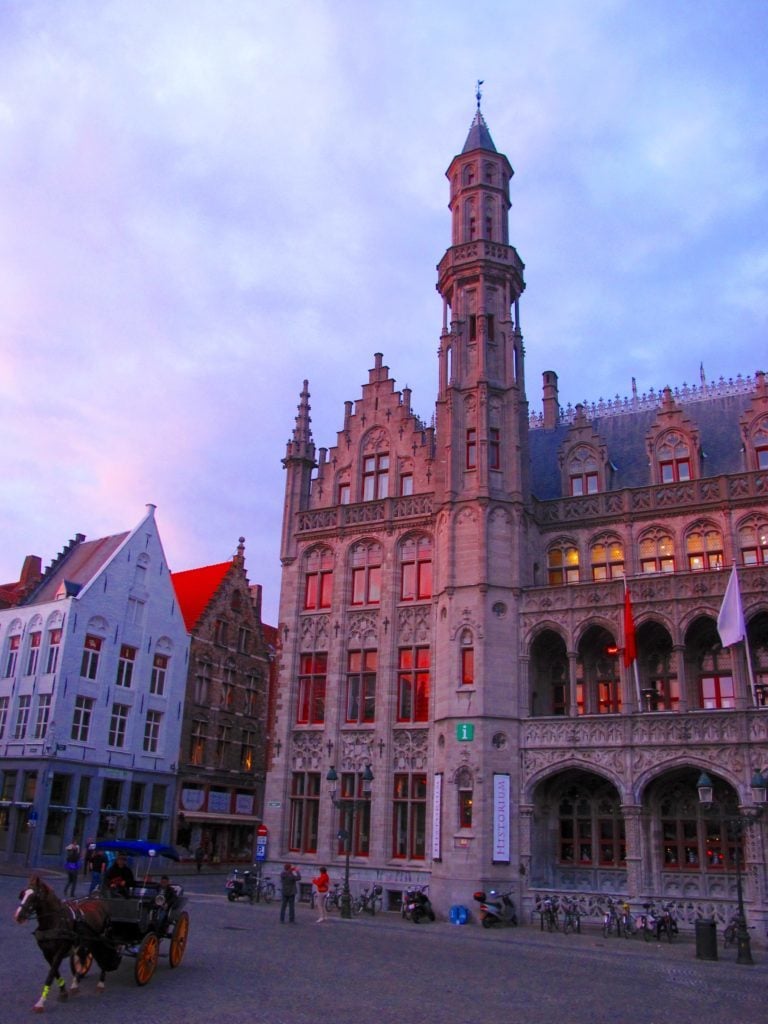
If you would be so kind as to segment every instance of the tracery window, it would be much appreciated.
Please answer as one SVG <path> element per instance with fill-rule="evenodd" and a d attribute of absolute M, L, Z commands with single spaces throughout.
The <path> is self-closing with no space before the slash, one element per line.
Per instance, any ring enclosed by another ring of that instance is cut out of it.
<path fill-rule="evenodd" d="M 352 650 L 348 652 L 346 707 L 345 719 L 347 723 L 372 723 L 375 719 L 375 703 L 377 660 L 377 650 Z"/>
<path fill-rule="evenodd" d="M 389 478 L 389 453 L 380 453 L 378 454 L 364 456 L 362 477 L 363 491 L 363 501 L 382 499 L 387 497 L 389 492 L 388 484 Z"/>
<path fill-rule="evenodd" d="M 694 570 L 716 569 L 723 567 L 723 547 L 722 534 L 716 527 L 708 525 L 700 525 L 690 530 L 686 536 L 686 551 L 689 569 Z"/>
<path fill-rule="evenodd" d="M 642 573 L 675 572 L 674 544 L 672 537 L 668 534 L 661 531 L 655 531 L 644 536 L 640 541 L 640 567 Z"/>
<path fill-rule="evenodd" d="M 742 565 L 768 565 L 768 521 L 755 519 L 740 526 L 738 533 L 738 541 L 741 554 Z"/>
<path fill-rule="evenodd" d="M 426 773 L 397 773 L 394 778 L 393 807 L 392 857 L 398 859 L 424 859 L 426 855 L 426 808 L 427 786 Z"/>
<path fill-rule="evenodd" d="M 571 496 L 580 496 L 597 493 L 599 489 L 599 467 L 597 458 L 593 450 L 585 446 L 579 446 L 569 455 L 568 463 L 569 492 Z"/>
<path fill-rule="evenodd" d="M 656 450 L 660 482 L 664 484 L 687 481 L 692 478 L 690 445 L 684 436 L 676 432 L 671 432 L 666 435 L 658 445 Z"/>
<path fill-rule="evenodd" d="M 327 652 L 301 654 L 300 660 L 299 691 L 297 706 L 297 724 L 320 724 L 324 722 L 325 714 L 326 679 L 327 667 Z"/>
<path fill-rule="evenodd" d="M 579 556 L 578 549 L 566 540 L 550 547 L 547 554 L 548 562 L 548 581 L 550 585 L 561 585 L 579 582 Z"/>
<path fill-rule="evenodd" d="M 603 580 L 624 577 L 624 551 L 622 542 L 616 539 L 595 542 L 590 549 L 592 580 Z"/>
<path fill-rule="evenodd" d="M 289 848 L 292 852 L 312 853 L 317 850 L 320 790 L 320 772 L 294 772 L 292 775 L 290 805 Z"/>
<path fill-rule="evenodd" d="M 626 864 L 626 848 L 625 825 L 621 810 L 619 797 L 611 785 L 593 787 L 585 785 L 572 787 L 562 794 L 558 807 L 559 831 L 558 859 L 561 864 L 586 866 L 621 867 Z"/>

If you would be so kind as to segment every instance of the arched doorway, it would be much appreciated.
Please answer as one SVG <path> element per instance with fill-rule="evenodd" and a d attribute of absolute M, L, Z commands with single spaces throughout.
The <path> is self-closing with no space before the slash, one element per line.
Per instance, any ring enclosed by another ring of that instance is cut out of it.
<path fill-rule="evenodd" d="M 626 891 L 627 880 L 625 827 L 619 792 L 611 782 L 591 772 L 576 769 L 563 772 L 541 783 L 536 789 L 533 822 L 531 873 L 531 886 L 568 891 L 619 894 Z"/>
<path fill-rule="evenodd" d="M 703 806 L 699 800 L 697 786 L 700 769 L 686 766 L 666 773 L 648 785 L 643 800 L 646 817 L 647 882 L 649 893 L 664 898 L 672 898 L 728 900 L 735 898 L 737 848 L 742 867 L 745 863 L 743 844 L 729 827 L 729 819 L 738 814 L 738 795 L 731 785 L 708 769 L 714 788 L 714 798 L 711 806 Z"/>

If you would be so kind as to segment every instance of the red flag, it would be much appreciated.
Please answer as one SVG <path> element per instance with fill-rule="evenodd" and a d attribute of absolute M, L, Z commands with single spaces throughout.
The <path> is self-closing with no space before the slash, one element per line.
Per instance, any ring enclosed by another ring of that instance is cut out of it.
<path fill-rule="evenodd" d="M 624 652 L 623 659 L 625 667 L 629 667 L 636 659 L 637 655 L 636 644 L 636 634 L 629 588 L 625 588 L 624 615 Z"/>

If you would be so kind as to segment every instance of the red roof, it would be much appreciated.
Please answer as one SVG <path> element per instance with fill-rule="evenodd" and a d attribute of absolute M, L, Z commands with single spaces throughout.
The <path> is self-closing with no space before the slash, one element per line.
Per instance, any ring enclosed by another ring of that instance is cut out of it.
<path fill-rule="evenodd" d="M 187 630 L 192 632 L 218 589 L 227 572 L 232 566 L 232 560 L 219 564 L 173 573 L 171 577 Z"/>

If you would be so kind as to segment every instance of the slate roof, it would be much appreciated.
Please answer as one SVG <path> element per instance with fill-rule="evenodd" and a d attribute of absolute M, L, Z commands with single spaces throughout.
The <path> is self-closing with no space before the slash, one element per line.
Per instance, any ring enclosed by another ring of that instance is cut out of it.
<path fill-rule="evenodd" d="M 740 472 L 744 468 L 741 455 L 742 441 L 739 426 L 740 417 L 752 400 L 754 392 L 713 397 L 687 402 L 678 399 L 678 405 L 698 429 L 702 454 L 701 475 L 707 477 Z M 656 418 L 659 409 L 642 409 L 638 411 L 592 418 L 588 421 L 607 447 L 608 459 L 615 468 L 608 485 L 610 490 L 648 486 L 651 480 L 645 443 L 646 436 Z M 539 501 L 563 497 L 558 452 L 569 433 L 570 424 L 560 423 L 554 429 L 532 428 L 529 434 L 532 493 Z"/>
<path fill-rule="evenodd" d="M 231 560 L 226 562 L 170 574 L 187 630 L 192 633 L 221 584 L 227 572 L 234 565 Z"/>
<path fill-rule="evenodd" d="M 112 557 L 129 535 L 127 531 L 121 533 L 91 541 L 83 541 L 72 548 L 63 559 L 46 573 L 40 585 L 25 604 L 36 605 L 54 600 L 62 584 L 66 584 L 66 597 L 76 594 L 98 574 Z"/>
<path fill-rule="evenodd" d="M 497 152 L 486 123 L 481 112 L 477 109 L 463 148 L 462 153 L 467 153 L 476 149 L 483 149 L 493 152 Z"/>

